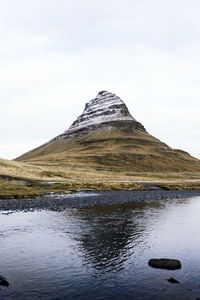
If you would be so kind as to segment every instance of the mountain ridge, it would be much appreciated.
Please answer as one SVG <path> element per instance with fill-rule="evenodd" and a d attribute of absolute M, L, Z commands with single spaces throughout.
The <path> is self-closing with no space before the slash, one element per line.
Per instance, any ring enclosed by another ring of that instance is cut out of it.
<path fill-rule="evenodd" d="M 124 102 L 119 97 L 114 94 L 107 91 L 100 91 L 95 98 L 86 103 L 85 108 L 83 112 L 72 124 L 68 129 L 61 134 L 51 140 L 52 141 L 59 139 L 65 139 L 77 137 L 81 135 L 86 135 L 95 130 L 104 128 L 110 125 L 115 127 L 119 127 L 124 125 L 135 128 L 138 130 L 146 131 L 143 125 L 137 121 L 133 118 Z"/>
<path fill-rule="evenodd" d="M 46 165 L 58 165 L 84 168 L 89 167 L 96 170 L 108 170 L 112 172 L 124 172 L 128 171 L 145 172 L 200 172 L 200 161 L 182 150 L 176 150 L 152 136 L 148 133 L 142 124 L 133 118 L 125 104 L 119 97 L 106 91 L 101 91 L 95 98 L 86 103 L 84 111 L 73 123 L 68 130 L 65 131 L 45 144 L 24 154 L 15 160 L 19 161 L 30 162 L 33 164 Z"/>

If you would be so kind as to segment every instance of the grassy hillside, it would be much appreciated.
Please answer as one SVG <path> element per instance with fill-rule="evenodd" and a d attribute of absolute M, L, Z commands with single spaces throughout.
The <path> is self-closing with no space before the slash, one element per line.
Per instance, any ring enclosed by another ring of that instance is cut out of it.
<path fill-rule="evenodd" d="M 64 172 L 59 169 L 55 168 L 44 167 L 32 165 L 30 164 L 12 161 L 0 158 L 0 178 L 5 179 L 18 179 L 39 180 L 58 180 L 66 178 L 69 175 L 67 170 Z"/>
<path fill-rule="evenodd" d="M 114 129 L 110 127 L 106 129 L 97 131 L 84 138 L 65 140 L 61 139 L 56 141 L 47 143 L 23 155 L 14 161 L 0 159 L 0 198 L 4 198 L 15 197 L 15 198 L 35 196 L 45 192 L 67 192 L 82 189 L 108 190 L 113 189 L 133 189 L 137 190 L 146 189 L 150 186 L 160 186 L 166 189 L 200 189 L 200 161 L 183 151 L 173 149 L 147 133 L 127 128 Z"/>
<path fill-rule="evenodd" d="M 93 189 L 96 190 L 113 190 L 128 189 L 137 190 L 148 189 L 148 186 L 161 186 L 167 189 L 200 189 L 200 173 L 194 173 L 188 172 L 182 173 L 164 172 L 166 173 L 134 172 L 125 170 L 119 172 L 115 172 L 100 170 L 86 166 L 82 167 L 72 167 L 64 165 L 57 166 L 53 165 L 49 166 L 36 166 L 28 163 L 12 162 L 6 160 L 0 159 L 0 198 L 18 198 L 39 196 L 41 193 L 58 192 L 66 193 L 70 191 Z"/>
<path fill-rule="evenodd" d="M 200 173 L 200 161 L 183 151 L 173 149 L 147 133 L 125 127 L 120 129 L 109 128 L 97 131 L 86 137 L 78 139 L 64 140 L 59 140 L 47 143 L 44 145 L 27 153 L 16 159 L 16 161 L 29 163 L 40 166 L 46 166 L 79 169 L 90 169 L 94 172 L 106 171 L 118 174 L 126 173 L 127 176 L 133 172 L 142 173 L 146 172 L 155 173 L 170 173 L 168 172 L 178 173 L 185 172 Z"/>

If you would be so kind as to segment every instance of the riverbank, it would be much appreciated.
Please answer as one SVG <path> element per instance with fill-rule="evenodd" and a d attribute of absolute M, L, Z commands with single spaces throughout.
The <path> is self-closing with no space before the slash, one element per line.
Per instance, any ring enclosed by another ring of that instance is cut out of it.
<path fill-rule="evenodd" d="M 0 199 L 19 199 L 40 197 L 45 194 L 58 193 L 65 194 L 74 193 L 78 191 L 118 191 L 122 190 L 133 191 L 140 191 L 163 190 L 167 190 L 171 191 L 176 190 L 180 191 L 183 190 L 200 190 L 200 182 L 196 182 L 186 181 L 182 182 L 178 181 L 169 181 L 165 180 L 156 182 L 148 181 L 148 178 L 140 182 L 127 181 L 113 182 L 80 182 L 76 181 L 72 182 L 45 181 L 39 180 L 20 179 L 6 176 L 0 176 Z"/>
<path fill-rule="evenodd" d="M 52 210 L 62 211 L 68 208 L 79 208 L 95 206 L 104 205 L 120 204 L 134 202 L 147 202 L 157 200 L 171 199 L 180 198 L 186 198 L 200 196 L 200 190 L 169 191 L 165 190 L 138 191 L 128 191 L 123 190 L 119 191 L 97 191 L 79 192 L 72 194 L 60 194 L 52 193 L 51 195 L 47 194 L 41 197 L 25 199 L 10 199 L 4 200 L 0 199 L 0 210 L 4 211 L 25 210 L 45 209 Z"/>
<path fill-rule="evenodd" d="M 191 197 L 191 198 L 164 200 L 132 202 L 121 205 L 102 205 L 80 209 L 66 209 L 62 211 L 58 208 L 53 211 L 46 209 L 38 209 L 27 211 L 0 211 L 0 234 L 1 238 L 0 257 L 0 271 L 9 283 L 9 287 L 1 286 L 0 299 L 18 300 L 33 299 L 51 300 L 60 299 L 80 299 L 84 300 L 101 299 L 131 300 L 136 299 L 189 299 L 194 300 L 200 297 L 199 281 L 200 237 L 197 232 L 200 225 L 200 197 Z M 154 269 L 147 264 L 151 258 L 171 258 L 180 260 L 182 268 L 177 270 Z M 131 200 L 136 193 L 142 194 L 144 192 L 108 192 L 113 195 L 110 202 L 123 197 Z M 94 203 L 94 192 L 89 192 L 90 196 L 86 195 L 91 200 L 85 200 L 82 193 L 73 196 L 72 203 L 89 201 Z M 175 278 L 181 284 L 171 284 L 169 278 Z M 106 191 L 101 198 L 108 202 L 109 198 Z M 155 190 L 151 195 L 155 198 Z M 21 199 L 14 202 L 19 204 Z M 4 200 L 5 204 L 11 200 Z"/>

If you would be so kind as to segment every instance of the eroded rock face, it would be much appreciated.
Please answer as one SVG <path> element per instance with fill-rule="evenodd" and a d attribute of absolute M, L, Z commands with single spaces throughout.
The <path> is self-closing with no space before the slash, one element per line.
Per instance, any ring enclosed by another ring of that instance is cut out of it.
<path fill-rule="evenodd" d="M 53 141 L 60 139 L 67 139 L 89 134 L 91 132 L 102 128 L 109 127 L 109 126 L 118 128 L 124 126 L 126 126 L 138 130 L 145 132 L 146 131 L 142 124 L 138 122 L 132 117 L 127 108 L 125 104 L 119 97 L 114 94 L 110 93 L 106 91 L 100 91 L 96 97 L 87 103 L 86 102 L 85 108 L 83 112 L 73 123 L 70 128 L 63 133 L 52 140 Z"/>

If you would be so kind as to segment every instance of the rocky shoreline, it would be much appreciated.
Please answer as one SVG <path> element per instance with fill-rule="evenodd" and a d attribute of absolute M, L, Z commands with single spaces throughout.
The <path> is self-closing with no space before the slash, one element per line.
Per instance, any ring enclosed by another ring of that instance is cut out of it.
<path fill-rule="evenodd" d="M 76 193 L 70 194 L 55 194 L 57 193 L 46 194 L 41 197 L 34 198 L 28 199 L 0 199 L 0 211 L 21 211 L 40 210 L 44 209 L 53 210 L 64 210 L 68 208 L 79 208 L 95 206 L 104 205 L 120 204 L 134 202 L 146 202 L 150 201 L 159 200 L 179 198 L 188 198 L 193 197 L 200 196 L 200 190 L 184 190 L 180 191 L 176 190 L 172 191 L 161 190 L 143 191 L 130 191 L 123 190 L 119 191 L 81 191 Z"/>

